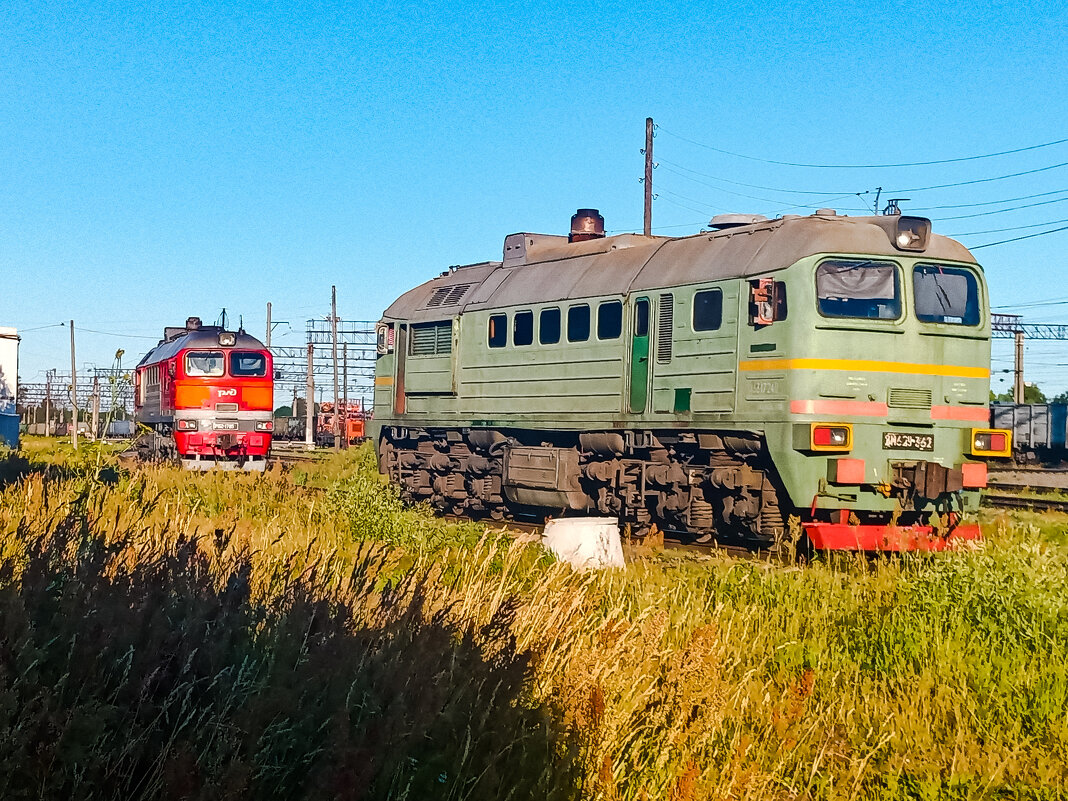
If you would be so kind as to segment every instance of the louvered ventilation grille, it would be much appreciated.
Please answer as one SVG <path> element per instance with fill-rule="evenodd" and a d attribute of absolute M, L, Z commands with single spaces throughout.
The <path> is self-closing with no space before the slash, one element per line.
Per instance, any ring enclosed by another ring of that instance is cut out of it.
<path fill-rule="evenodd" d="M 673 309 L 673 294 L 662 294 L 659 298 L 659 307 L 657 341 L 657 359 L 662 363 L 671 361 L 672 353 Z"/>
<path fill-rule="evenodd" d="M 418 324 L 411 326 L 410 355 L 439 355 L 451 353 L 452 335 L 452 326 L 450 321 L 433 323 Z"/>
<path fill-rule="evenodd" d="M 457 305 L 473 284 L 457 284 L 449 286 L 442 287 L 434 291 L 426 306 L 428 308 Z"/>
<path fill-rule="evenodd" d="M 238 411 L 238 403 L 217 403 L 215 406 L 215 410 L 219 412 L 234 412 Z"/>
<path fill-rule="evenodd" d="M 931 389 L 889 388 L 888 406 L 896 408 L 929 409 L 932 404 L 932 394 Z"/>

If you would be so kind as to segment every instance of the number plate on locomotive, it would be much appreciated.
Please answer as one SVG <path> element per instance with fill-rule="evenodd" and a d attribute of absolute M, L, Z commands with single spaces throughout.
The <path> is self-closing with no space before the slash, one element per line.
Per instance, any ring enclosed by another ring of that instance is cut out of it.
<path fill-rule="evenodd" d="M 883 449 L 929 451 L 934 451 L 934 434 L 923 434 L 888 431 L 883 433 Z"/>
<path fill-rule="evenodd" d="M 213 425 L 215 430 L 237 430 L 239 425 L 235 422 L 217 422 Z"/>

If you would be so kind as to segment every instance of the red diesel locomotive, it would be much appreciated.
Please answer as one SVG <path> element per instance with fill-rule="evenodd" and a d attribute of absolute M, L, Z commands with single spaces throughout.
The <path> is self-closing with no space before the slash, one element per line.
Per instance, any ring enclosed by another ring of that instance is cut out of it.
<path fill-rule="evenodd" d="M 263 471 L 271 446 L 273 427 L 273 367 L 271 354 L 261 342 L 241 329 L 230 332 L 219 326 L 206 326 L 196 317 L 189 317 L 184 328 L 166 328 L 162 341 L 145 355 L 135 370 L 135 418 L 149 430 L 137 446 L 147 458 L 177 458 L 189 469 L 223 468 Z"/>

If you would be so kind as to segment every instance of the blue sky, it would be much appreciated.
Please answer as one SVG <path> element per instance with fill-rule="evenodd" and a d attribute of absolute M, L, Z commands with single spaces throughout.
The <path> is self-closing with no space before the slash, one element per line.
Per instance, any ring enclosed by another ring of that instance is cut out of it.
<path fill-rule="evenodd" d="M 677 235 L 695 232 L 716 212 L 802 213 L 825 204 L 858 215 L 881 185 L 884 197 L 910 197 L 902 208 L 934 218 L 935 230 L 978 245 L 1068 226 L 1068 165 L 1068 143 L 1003 156 L 919 167 L 848 169 L 792 167 L 767 162 L 864 165 L 937 161 L 1013 150 L 1068 138 L 1068 11 L 1063 3 L 810 4 L 389 4 L 8 3 L 0 10 L 0 322 L 23 329 L 21 378 L 69 363 L 67 331 L 56 323 L 76 319 L 79 366 L 108 366 L 120 346 L 131 364 L 163 331 L 193 314 L 212 320 L 223 306 L 255 333 L 263 332 L 266 302 L 272 301 L 280 344 L 301 344 L 304 319 L 328 314 L 330 286 L 338 286 L 339 315 L 374 320 L 396 295 L 453 264 L 499 258 L 503 237 L 514 231 L 564 232 L 576 207 L 599 207 L 611 231 L 641 230 L 644 117 L 657 120 L 654 232 Z M 974 251 L 986 269 L 995 307 L 1068 300 L 1068 230 Z M 1068 389 L 1068 343 L 1029 343 L 1027 378 L 1054 392 Z M 1067 303 L 1024 308 L 1028 321 L 1068 323 Z M 1011 348 L 997 344 L 994 370 L 1011 367 Z M 995 388 L 1010 386 L 1012 377 L 994 374 Z"/>

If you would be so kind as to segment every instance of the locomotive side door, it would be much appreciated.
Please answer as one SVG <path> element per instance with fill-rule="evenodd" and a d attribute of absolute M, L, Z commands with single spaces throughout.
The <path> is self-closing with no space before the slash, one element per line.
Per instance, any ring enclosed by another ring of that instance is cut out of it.
<path fill-rule="evenodd" d="M 647 407 L 649 375 L 649 348 L 650 306 L 648 297 L 635 298 L 632 320 L 632 326 L 629 393 L 629 411 L 633 413 L 644 413 Z"/>

